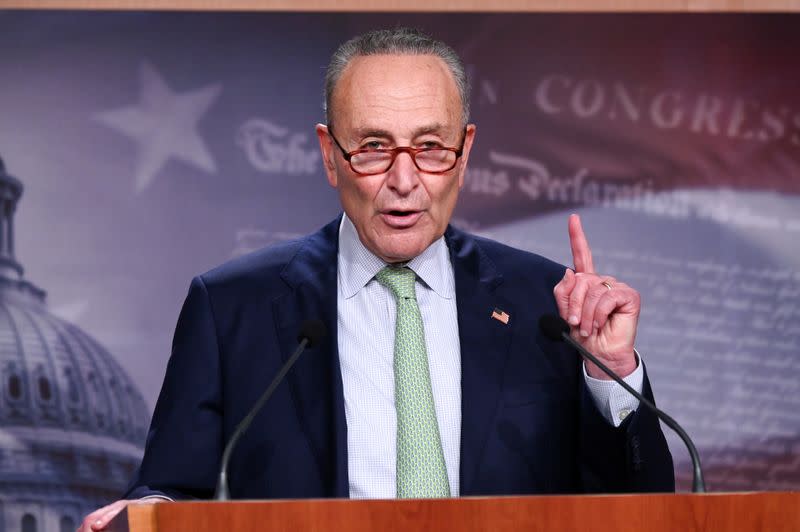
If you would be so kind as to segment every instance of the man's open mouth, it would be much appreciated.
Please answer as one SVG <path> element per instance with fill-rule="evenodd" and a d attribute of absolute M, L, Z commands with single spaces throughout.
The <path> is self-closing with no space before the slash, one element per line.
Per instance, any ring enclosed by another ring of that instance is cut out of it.
<path fill-rule="evenodd" d="M 410 227 L 415 224 L 422 214 L 422 211 L 410 210 L 389 210 L 381 212 L 381 217 L 386 225 L 394 228 L 401 229 Z"/>

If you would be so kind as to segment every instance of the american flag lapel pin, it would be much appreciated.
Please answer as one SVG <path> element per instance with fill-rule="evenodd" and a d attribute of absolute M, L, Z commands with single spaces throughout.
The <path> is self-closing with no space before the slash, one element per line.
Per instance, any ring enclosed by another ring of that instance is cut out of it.
<path fill-rule="evenodd" d="M 494 307 L 491 317 L 501 322 L 506 325 L 508 324 L 510 316 L 509 314 L 502 310 Z"/>

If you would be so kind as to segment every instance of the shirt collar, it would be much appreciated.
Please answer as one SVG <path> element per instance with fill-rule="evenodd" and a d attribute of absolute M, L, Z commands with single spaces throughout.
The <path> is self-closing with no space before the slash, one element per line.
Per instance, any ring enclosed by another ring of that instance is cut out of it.
<path fill-rule="evenodd" d="M 344 213 L 339 230 L 338 278 L 341 295 L 348 299 L 352 297 L 372 279 L 387 264 L 367 249 L 361 241 L 353 224 Z M 441 297 L 451 299 L 455 294 L 454 276 L 447 246 L 444 237 L 440 237 L 419 255 L 407 263 L 408 267 L 413 270 L 419 279 Z"/>

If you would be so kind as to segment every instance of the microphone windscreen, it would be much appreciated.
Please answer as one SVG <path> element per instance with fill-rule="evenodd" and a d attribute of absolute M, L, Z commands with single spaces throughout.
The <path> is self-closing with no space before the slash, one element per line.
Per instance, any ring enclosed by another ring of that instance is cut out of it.
<path fill-rule="evenodd" d="M 569 326 L 565 320 L 556 315 L 548 314 L 541 317 L 539 321 L 539 327 L 543 334 L 548 338 L 555 341 L 563 341 L 562 333 L 569 333 Z"/>
<path fill-rule="evenodd" d="M 308 342 L 308 347 L 312 347 L 317 345 L 324 339 L 327 334 L 327 329 L 324 323 L 320 320 L 306 320 L 301 326 L 297 337 L 297 341 L 300 342 L 305 338 Z"/>

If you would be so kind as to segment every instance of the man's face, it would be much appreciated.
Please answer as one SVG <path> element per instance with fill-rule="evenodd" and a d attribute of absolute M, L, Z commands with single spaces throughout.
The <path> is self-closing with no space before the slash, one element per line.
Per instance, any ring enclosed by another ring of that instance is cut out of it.
<path fill-rule="evenodd" d="M 363 244 L 378 257 L 390 263 L 407 261 L 417 256 L 444 233 L 455 206 L 475 132 L 475 125 L 470 125 L 464 134 L 461 101 L 455 82 L 445 63 L 439 57 L 424 55 L 376 55 L 355 58 L 349 63 L 338 82 L 332 97 L 331 121 L 333 133 L 346 151 L 367 148 L 407 146 L 416 147 L 435 146 L 458 147 L 464 139 L 463 154 L 453 169 L 443 174 L 431 174 L 418 170 L 408 152 L 398 154 L 391 168 L 383 174 L 364 176 L 355 173 L 331 139 L 325 125 L 317 125 L 317 131 L 329 183 L 338 189 L 344 210 L 354 225 Z"/>

